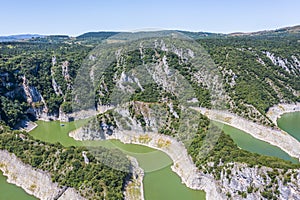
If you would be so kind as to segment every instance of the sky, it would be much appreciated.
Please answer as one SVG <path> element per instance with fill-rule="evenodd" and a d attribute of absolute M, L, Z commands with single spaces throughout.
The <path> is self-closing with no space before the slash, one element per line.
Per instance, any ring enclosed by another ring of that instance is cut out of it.
<path fill-rule="evenodd" d="M 132 31 L 152 28 L 157 29 L 168 29 L 225 33 L 238 32 L 248 32 L 272 29 L 300 24 L 300 0 L 190 0 L 104 0 L 40 0 L 0 0 L 0 35 L 9 35 L 30 33 L 47 35 L 52 34 L 64 34 L 75 36 L 91 31 Z"/>

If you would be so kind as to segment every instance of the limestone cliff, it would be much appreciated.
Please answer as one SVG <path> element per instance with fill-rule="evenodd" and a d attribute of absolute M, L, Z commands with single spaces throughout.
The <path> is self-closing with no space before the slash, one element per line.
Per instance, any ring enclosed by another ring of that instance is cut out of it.
<path fill-rule="evenodd" d="M 47 172 L 39 170 L 34 169 L 30 166 L 25 164 L 13 154 L 10 153 L 4 150 L 0 150 L 0 170 L 3 171 L 3 174 L 8 177 L 7 181 L 20 187 L 24 189 L 27 193 L 32 195 L 42 200 L 51 200 L 55 199 L 62 200 L 68 200 L 72 199 L 77 200 L 84 200 L 76 190 L 72 188 L 66 188 L 59 187 L 57 183 L 53 183 L 51 179 L 51 175 Z"/>

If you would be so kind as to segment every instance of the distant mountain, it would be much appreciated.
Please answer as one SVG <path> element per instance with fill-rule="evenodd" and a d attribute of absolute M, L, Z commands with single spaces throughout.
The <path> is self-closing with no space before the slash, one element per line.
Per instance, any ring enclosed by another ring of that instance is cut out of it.
<path fill-rule="evenodd" d="M 22 34 L 20 35 L 16 35 L 4 36 L 0 36 L 0 42 L 4 42 L 13 41 L 25 40 L 35 38 L 40 38 L 45 37 L 44 35 L 34 34 Z"/>
<path fill-rule="evenodd" d="M 178 30 L 178 32 L 182 33 L 194 39 L 205 38 L 211 38 L 222 37 L 226 36 L 226 34 L 218 33 L 202 32 L 196 32 L 184 31 Z"/>
<path fill-rule="evenodd" d="M 99 32 L 88 32 L 81 35 L 77 36 L 77 39 L 89 39 L 94 38 L 103 39 L 107 39 L 107 38 L 119 33 L 121 32 L 111 32 L 101 31 Z"/>
<path fill-rule="evenodd" d="M 90 39 L 94 40 L 96 39 L 101 40 L 106 39 L 119 33 L 126 33 L 124 32 L 105 32 L 99 31 L 101 32 L 88 32 L 78 36 L 76 38 L 81 40 L 84 39 Z M 194 39 L 204 38 L 213 37 L 217 37 L 226 36 L 226 34 L 215 33 L 203 32 L 191 32 L 189 31 L 175 30 L 186 35 Z M 165 31 L 162 31 L 162 33 L 165 32 Z M 169 30 L 165 30 L 167 31 Z"/>
<path fill-rule="evenodd" d="M 246 36 L 267 37 L 280 37 L 289 35 L 292 36 L 296 36 L 294 35 L 300 36 L 300 25 L 296 25 L 298 26 L 287 27 L 274 30 L 267 30 L 255 32 L 238 32 L 227 34 L 218 33 L 204 32 L 191 32 L 189 31 L 175 30 L 190 37 L 194 39 L 207 38 L 220 38 L 234 36 Z M 88 32 L 78 36 L 76 38 L 80 40 L 101 40 L 106 39 L 110 37 L 119 33 L 126 33 L 124 32 L 109 32 L 102 31 L 98 32 Z"/>
<path fill-rule="evenodd" d="M 190 37 L 194 39 L 207 38 L 221 38 L 233 36 L 239 36 L 262 37 L 272 37 L 295 36 L 300 36 L 300 25 L 295 26 L 281 28 L 274 30 L 268 30 L 253 32 L 236 32 L 228 34 L 217 33 L 205 32 L 191 32 L 189 31 L 175 30 Z M 38 42 L 51 42 L 49 43 L 58 42 L 63 42 L 73 38 L 65 35 L 50 35 L 48 36 L 36 34 L 22 34 L 20 35 L 0 36 L 0 42 L 17 41 L 28 40 L 32 40 Z M 106 31 L 101 31 L 97 32 L 87 32 L 72 39 L 78 40 L 82 42 L 98 42 L 120 33 L 124 33 L 126 32 Z"/>
<path fill-rule="evenodd" d="M 73 38 L 67 35 L 48 35 L 48 36 L 33 38 L 30 39 L 30 42 L 47 43 L 62 43 L 70 41 L 70 39 L 71 39 Z"/>
<path fill-rule="evenodd" d="M 300 35 L 300 25 L 296 25 L 298 26 L 286 27 L 274 30 L 266 30 L 262 31 L 252 32 L 247 33 L 241 32 L 230 33 L 229 36 L 285 36 L 290 34 L 291 35 Z"/>

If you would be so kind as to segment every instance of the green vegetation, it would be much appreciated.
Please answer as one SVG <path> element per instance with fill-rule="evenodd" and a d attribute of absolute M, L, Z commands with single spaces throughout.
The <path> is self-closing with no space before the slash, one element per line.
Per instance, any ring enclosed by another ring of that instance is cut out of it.
<path fill-rule="evenodd" d="M 130 162 L 122 152 L 118 150 L 109 150 L 102 147 L 93 148 L 91 153 L 84 147 L 76 147 L 72 146 L 68 147 L 64 147 L 58 143 L 54 144 L 49 144 L 38 140 L 34 140 L 31 136 L 24 132 L 15 131 L 13 132 L 2 133 L 0 136 L 0 149 L 5 149 L 12 153 L 13 153 L 25 163 L 31 165 L 35 168 L 50 172 L 53 181 L 57 182 L 62 186 L 73 187 L 80 191 L 82 195 L 90 199 L 104 199 L 104 195 L 106 199 L 123 199 L 123 189 L 125 181 L 129 174 Z M 112 162 L 118 163 L 118 170 L 109 167 L 100 161 L 104 158 L 109 160 Z M 86 152 L 89 162 L 88 164 L 84 162 L 82 152 Z"/>
<path fill-rule="evenodd" d="M 56 43 L 24 42 L 10 42 L 8 43 L 0 43 L 1 54 L 0 55 L 0 106 L 0 115 L 2 120 L 12 127 L 26 115 L 26 110 L 31 107 L 36 108 L 42 107 L 44 106 L 38 94 L 39 92 L 46 102 L 49 114 L 57 115 L 60 107 L 62 105 L 63 110 L 67 113 L 72 111 L 70 105 L 72 98 L 71 94 L 72 92 L 70 85 L 71 85 L 81 64 L 91 47 L 76 44 Z M 26 83 L 34 95 L 32 104 L 27 103 L 25 93 L 22 87 L 23 77 L 26 77 Z M 60 86 L 61 94 L 56 94 L 52 85 L 52 78 L 54 78 L 57 84 Z M 63 66 L 67 67 L 65 74 L 63 74 Z"/>
<path fill-rule="evenodd" d="M 162 89 L 163 88 L 159 88 L 157 84 L 152 83 L 152 84 L 145 85 L 143 89 L 144 89 L 143 91 L 139 88 L 136 90 L 132 98 L 132 100 L 136 101 L 151 102 L 158 102 L 162 97 L 161 93 Z"/>
<path fill-rule="evenodd" d="M 74 80 L 86 56 L 100 41 L 117 33 L 111 32 L 85 34 L 75 39 L 67 36 L 54 36 L 32 39 L 25 42 L 14 42 L 0 43 L 0 123 L 12 128 L 16 126 L 20 120 L 33 117 L 32 109 L 39 111 L 47 108 L 47 114 L 57 116 L 60 110 L 66 113 L 73 113 L 72 102 Z M 238 114 L 268 125 L 272 125 L 266 114 L 271 106 L 280 102 L 295 102 L 300 100 L 296 94 L 300 91 L 299 70 L 294 70 L 292 65 L 288 63 L 286 67 L 274 64 L 268 57 L 269 52 L 276 58 L 295 65 L 294 55 L 300 61 L 300 50 L 299 35 L 290 35 L 274 32 L 270 37 L 264 36 L 252 37 L 232 37 L 213 34 L 206 37 L 201 34 L 191 33 L 186 33 L 195 38 L 202 37 L 198 41 L 208 52 L 222 74 L 224 88 L 230 100 L 226 104 L 227 108 Z M 124 180 L 128 175 L 129 162 L 121 152 L 109 151 L 103 148 L 94 149 L 94 154 L 88 153 L 89 164 L 84 163 L 82 152 L 88 150 L 83 147 L 64 147 L 59 144 L 50 144 L 34 139 L 25 133 L 17 131 L 11 132 L 7 126 L 0 126 L 0 148 L 15 154 L 24 162 L 36 168 L 49 171 L 52 175 L 53 181 L 57 181 L 61 186 L 73 187 L 82 191 L 83 195 L 89 198 L 103 199 L 106 193 L 106 199 L 123 199 Z M 180 99 L 173 94 L 166 92 L 158 82 L 141 81 L 141 87 L 133 81 L 125 81 L 123 85 L 133 90 L 133 94 L 129 97 L 116 90 L 115 86 L 122 74 L 136 70 L 141 65 L 148 66 L 159 65 L 165 57 L 171 70 L 175 70 L 186 79 L 192 87 L 201 106 L 211 108 L 212 97 L 205 83 L 198 83 L 195 79 L 196 69 L 189 61 L 183 62 L 175 53 L 163 51 L 159 48 L 145 48 L 142 55 L 139 49 L 121 55 L 122 59 L 113 61 L 104 71 L 101 77 L 97 77 L 99 71 L 95 70 L 96 84 L 95 91 L 83 90 L 79 94 L 90 101 L 79 102 L 85 108 L 95 102 L 90 93 L 95 92 L 95 100 L 97 105 L 115 105 L 123 101 L 128 102 L 128 109 L 131 117 L 139 123 L 147 131 L 149 125 L 144 113 L 149 109 L 159 109 L 165 123 L 158 131 L 162 134 L 176 136 L 180 133 L 179 119 L 172 113 L 168 104 L 172 103 L 173 109 L 179 117 L 184 118 L 185 113 L 180 110 Z M 192 138 L 188 150 L 198 168 L 214 175 L 217 180 L 221 178 L 221 172 L 226 171 L 228 178 L 230 170 L 224 166 L 233 162 L 244 163 L 251 167 L 256 166 L 265 166 L 275 169 L 281 169 L 286 170 L 299 168 L 300 164 L 296 164 L 274 157 L 261 155 L 241 149 L 237 146 L 229 135 L 223 133 L 217 126 L 209 125 L 209 120 L 200 114 L 199 128 L 196 137 Z M 103 134 L 112 133 L 118 122 L 125 129 L 130 129 L 129 121 L 111 110 L 94 118 L 86 127 L 93 131 Z M 109 168 L 97 160 L 105 158 L 119 159 L 123 172 Z M 262 191 L 262 196 L 269 199 L 274 198 L 279 191 L 273 188 Z M 275 185 L 280 172 L 274 171 L 267 174 L 272 180 Z M 284 185 L 291 181 L 293 174 L 283 173 L 282 178 Z M 240 196 L 245 197 L 257 189 L 248 186 L 247 191 L 239 191 Z M 211 139 L 217 139 L 215 144 L 204 144 L 205 138 L 209 132 Z M 201 155 L 202 147 L 213 148 L 207 154 Z M 63 138 L 68 145 L 73 142 L 64 134 Z M 27 98 L 25 89 L 32 93 L 32 100 Z M 91 84 L 87 79 L 85 84 Z M 213 168 L 207 163 L 213 163 Z M 115 94 L 121 95 L 116 99 Z"/>
<path fill-rule="evenodd" d="M 283 160 L 275 157 L 266 156 L 253 153 L 244 150 L 239 148 L 230 137 L 230 136 L 222 132 L 219 128 L 214 125 L 209 125 L 209 120 L 205 116 L 201 116 L 200 127 L 197 135 L 192 143 L 188 149 L 189 153 L 192 157 L 197 166 L 200 168 L 205 164 L 209 162 L 214 162 L 216 167 L 221 161 L 224 164 L 232 162 L 236 162 L 245 163 L 251 167 L 257 165 L 261 166 L 265 166 L 273 168 L 288 169 L 292 169 L 299 168 L 300 164 L 293 164 L 292 162 Z M 208 128 L 210 129 L 209 133 L 213 135 L 210 137 L 219 137 L 217 141 L 212 150 L 204 157 L 199 157 L 200 149 L 203 144 L 204 138 L 208 132 Z"/>
<path fill-rule="evenodd" d="M 300 52 L 300 47 L 299 38 L 289 37 L 279 39 L 275 38 L 247 37 L 226 37 L 228 38 L 210 39 L 200 39 L 198 41 L 208 52 L 216 64 L 221 69 L 224 74 L 223 84 L 227 93 L 234 103 L 230 106 L 233 111 L 239 114 L 243 114 L 252 119 L 257 120 L 257 116 L 246 109 L 250 106 L 249 105 L 253 106 L 264 116 L 269 107 L 282 101 L 291 102 L 299 101 L 299 95 L 298 97 L 292 92 L 300 90 L 299 70 L 290 70 L 290 73 L 282 67 L 273 64 L 271 60 L 267 57 L 266 52 L 270 52 L 276 56 L 291 63 L 295 66 L 297 65 L 291 57 L 295 56 L 299 58 Z M 269 123 L 267 120 L 262 122 Z M 289 63 L 287 67 L 291 67 Z"/>

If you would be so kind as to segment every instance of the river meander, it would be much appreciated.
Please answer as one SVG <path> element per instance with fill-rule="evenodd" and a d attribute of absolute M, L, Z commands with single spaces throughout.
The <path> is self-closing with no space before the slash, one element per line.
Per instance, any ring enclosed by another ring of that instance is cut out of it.
<path fill-rule="evenodd" d="M 145 146 L 130 144 L 124 144 L 117 140 L 107 141 L 77 141 L 67 135 L 68 133 L 86 122 L 85 120 L 75 122 L 63 123 L 55 121 L 49 122 L 37 121 L 38 127 L 29 133 L 35 138 L 52 143 L 59 142 L 65 146 L 104 146 L 110 148 L 117 148 L 121 150 L 125 153 L 138 159 L 139 165 L 145 170 L 144 185 L 145 200 L 149 200 L 172 199 L 177 200 L 185 199 L 189 200 L 198 199 L 198 200 L 205 199 L 205 193 L 202 191 L 191 190 L 181 183 L 180 177 L 171 170 L 172 161 L 165 153 Z M 226 125 L 222 125 L 225 133 L 229 134 L 240 148 L 253 152 L 265 155 L 277 157 L 294 162 L 298 162 L 296 159 L 291 157 L 279 148 L 257 139 L 242 131 L 233 127 Z M 32 200 L 36 199 L 17 186 L 7 183 L 6 178 L 0 172 L 0 199 L 9 199 Z M 279 120 L 278 118 L 278 126 L 300 141 L 300 112 L 283 114 Z"/>
<path fill-rule="evenodd" d="M 99 141 L 77 141 L 67 135 L 68 133 L 81 125 L 84 121 L 66 123 L 62 123 L 55 121 L 49 122 L 37 121 L 38 127 L 29 133 L 35 138 L 52 143 L 59 142 L 65 146 L 102 146 L 110 148 L 117 148 L 119 149 L 128 155 L 135 157 L 138 161 L 140 166 L 145 172 L 143 183 L 144 183 L 144 194 L 146 200 L 162 200 L 169 199 L 180 200 L 184 199 L 191 200 L 201 200 L 205 199 L 205 193 L 202 191 L 198 191 L 190 189 L 180 182 L 182 181 L 179 176 L 171 170 L 172 161 L 168 155 L 161 151 L 144 146 L 132 144 L 124 144 L 117 140 Z M 62 127 L 61 124 L 65 124 Z"/>

